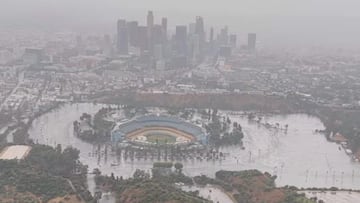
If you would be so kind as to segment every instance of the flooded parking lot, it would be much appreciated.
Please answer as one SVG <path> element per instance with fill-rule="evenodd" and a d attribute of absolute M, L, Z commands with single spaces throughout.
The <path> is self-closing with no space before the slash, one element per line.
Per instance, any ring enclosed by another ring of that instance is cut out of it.
<path fill-rule="evenodd" d="M 315 197 L 319 200 L 322 200 L 327 203 L 356 203 L 360 202 L 360 193 L 354 192 L 342 191 L 332 192 L 328 192 L 310 191 L 306 191 L 308 192 L 303 192 L 308 198 L 312 198 Z"/>
<path fill-rule="evenodd" d="M 301 114 L 282 116 L 265 116 L 263 121 L 272 124 L 277 123 L 281 126 L 289 125 L 287 132 L 267 127 L 255 122 L 249 122 L 246 117 L 239 115 L 231 115 L 226 112 L 220 113 L 229 115 L 232 121 L 236 121 L 241 124 L 245 135 L 244 144 L 245 150 L 238 147 L 225 147 L 220 150 L 228 155 L 225 160 L 210 161 L 202 160 L 183 160 L 185 174 L 193 176 L 203 174 L 213 177 L 217 170 L 233 170 L 256 169 L 269 172 L 278 176 L 276 181 L 279 186 L 292 185 L 299 187 L 332 187 L 360 189 L 360 167 L 359 163 L 352 162 L 343 150 L 339 150 L 339 146 L 326 140 L 324 135 L 314 132 L 318 129 L 324 129 L 323 123 L 317 118 Z M 95 154 L 99 147 L 82 141 L 73 135 L 73 121 L 78 120 L 82 113 L 95 114 L 103 105 L 85 104 L 67 104 L 60 108 L 42 116 L 35 120 L 29 132 L 31 138 L 36 142 L 53 146 L 60 144 L 64 147 L 72 146 L 80 150 L 80 161 L 89 166 L 89 171 L 95 168 L 99 168 L 103 174 L 113 173 L 118 176 L 130 177 L 137 168 L 149 170 L 157 160 L 143 159 L 126 160 L 122 158 L 118 159 L 112 152 L 105 153 L 105 148 L 100 146 L 100 153 Z"/>

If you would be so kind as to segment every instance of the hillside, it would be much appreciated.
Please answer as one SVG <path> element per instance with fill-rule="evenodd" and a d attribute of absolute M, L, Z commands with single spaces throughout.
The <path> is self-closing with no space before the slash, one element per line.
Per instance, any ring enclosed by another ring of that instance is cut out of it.
<path fill-rule="evenodd" d="M 190 203 L 202 203 L 209 202 L 191 193 L 185 192 L 171 185 L 164 183 L 152 180 L 147 181 L 135 182 L 129 182 L 120 189 L 117 194 L 119 203 L 146 203 L 150 202 L 157 203 L 181 203 L 185 202 Z"/>
<path fill-rule="evenodd" d="M 47 202 L 52 199 L 61 197 L 61 198 L 71 194 L 77 196 L 79 200 L 84 199 L 92 201 L 92 197 L 86 189 L 85 182 L 86 174 L 82 166 L 78 161 L 79 152 L 76 149 L 68 148 L 62 151 L 60 147 L 54 149 L 50 147 L 38 145 L 34 145 L 28 157 L 23 160 L 18 161 L 16 160 L 0 160 L 0 202 Z M 83 171 L 80 173 L 74 174 L 75 171 Z M 69 184 L 71 179 L 73 187 Z"/>
<path fill-rule="evenodd" d="M 294 190 L 287 188 L 276 188 L 275 183 L 276 176 L 272 176 L 267 173 L 262 173 L 256 170 L 249 170 L 247 171 L 234 172 L 230 171 L 218 171 L 216 174 L 216 179 L 221 183 L 226 185 L 230 185 L 232 187 L 227 191 L 240 203 L 261 203 L 265 202 L 270 203 L 312 203 L 313 201 L 309 200 L 303 195 L 298 195 L 295 187 Z"/>

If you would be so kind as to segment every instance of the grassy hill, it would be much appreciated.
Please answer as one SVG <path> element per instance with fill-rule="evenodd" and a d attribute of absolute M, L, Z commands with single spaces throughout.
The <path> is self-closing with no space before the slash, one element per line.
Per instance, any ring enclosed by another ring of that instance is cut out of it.
<path fill-rule="evenodd" d="M 272 176 L 267 173 L 262 173 L 256 170 L 248 170 L 246 171 L 218 171 L 216 174 L 216 179 L 221 182 L 231 186 L 231 189 L 228 189 L 229 193 L 240 203 L 261 203 L 265 202 L 272 203 L 316 203 L 306 198 L 304 195 L 297 194 L 298 191 L 287 188 L 276 188 L 275 183 L 276 176 Z"/>
<path fill-rule="evenodd" d="M 191 193 L 185 192 L 169 184 L 168 184 L 153 180 L 148 180 L 144 181 L 140 181 L 128 182 L 120 187 L 117 193 L 118 197 L 118 203 L 150 203 L 148 202 L 157 203 L 203 203 L 208 201 L 196 196 L 196 195 Z"/>

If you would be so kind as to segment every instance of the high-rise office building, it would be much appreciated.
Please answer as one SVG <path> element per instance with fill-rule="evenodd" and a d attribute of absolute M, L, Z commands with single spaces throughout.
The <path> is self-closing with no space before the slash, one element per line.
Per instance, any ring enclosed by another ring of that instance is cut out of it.
<path fill-rule="evenodd" d="M 135 47 L 138 46 L 137 41 L 138 22 L 136 21 L 130 21 L 132 22 L 128 22 L 127 25 L 128 32 L 129 38 L 129 43 L 130 45 Z"/>
<path fill-rule="evenodd" d="M 237 44 L 237 35 L 233 34 L 231 36 L 230 34 L 229 40 L 229 44 L 232 48 L 236 48 Z"/>
<path fill-rule="evenodd" d="M 195 34 L 197 35 L 196 39 L 197 49 L 198 49 L 196 55 L 196 60 L 199 62 L 203 60 L 205 52 L 205 41 L 206 41 L 205 37 L 205 33 L 204 20 L 201 16 L 197 16 L 196 18 L 195 29 Z"/>
<path fill-rule="evenodd" d="M 154 16 L 152 11 L 148 11 L 147 18 L 147 26 L 148 28 L 152 28 L 152 27 L 154 24 Z"/>
<path fill-rule="evenodd" d="M 215 36 L 215 32 L 213 27 L 210 28 L 209 41 L 207 51 L 207 53 L 211 56 L 212 56 L 216 55 L 217 51 L 215 47 L 216 47 L 215 39 L 214 38 Z"/>
<path fill-rule="evenodd" d="M 145 52 L 143 51 L 147 50 L 147 46 L 148 42 L 146 41 L 148 41 L 147 28 L 146 26 L 138 26 L 137 31 L 137 41 L 136 43 L 138 47 L 139 47 L 142 52 Z"/>
<path fill-rule="evenodd" d="M 200 38 L 198 34 L 193 34 L 195 35 L 190 36 L 190 52 L 193 64 L 194 63 L 200 62 L 202 58 L 201 57 L 201 53 Z"/>
<path fill-rule="evenodd" d="M 196 23 L 190 23 L 188 27 L 188 34 L 191 35 L 197 34 L 196 33 Z"/>
<path fill-rule="evenodd" d="M 156 60 L 161 60 L 163 57 L 163 48 L 162 44 L 155 44 L 154 47 L 154 53 L 153 55 Z"/>
<path fill-rule="evenodd" d="M 211 26 L 210 31 L 209 41 L 212 42 L 214 41 L 214 28 L 212 27 Z"/>
<path fill-rule="evenodd" d="M 187 55 L 187 26 L 176 26 L 175 42 L 176 48 L 175 46 L 177 54 L 185 56 Z"/>
<path fill-rule="evenodd" d="M 103 54 L 106 56 L 111 57 L 113 53 L 111 52 L 113 52 L 112 48 L 111 39 L 110 35 L 104 35 L 102 47 Z"/>
<path fill-rule="evenodd" d="M 199 35 L 199 36 L 204 33 L 205 33 L 204 23 L 204 19 L 200 16 L 198 16 L 196 17 L 195 28 L 195 33 Z"/>
<path fill-rule="evenodd" d="M 249 33 L 248 36 L 248 48 L 250 51 L 254 51 L 256 48 L 256 33 Z"/>
<path fill-rule="evenodd" d="M 117 25 L 117 48 L 118 54 L 128 54 L 128 32 L 125 20 L 118 20 Z"/>
<path fill-rule="evenodd" d="M 147 39 L 148 37 L 147 43 L 148 43 L 147 47 L 150 52 L 152 52 L 153 48 L 153 43 L 152 41 L 153 35 L 152 31 L 153 33 L 154 20 L 154 16 L 152 11 L 148 11 L 147 18 Z"/>
<path fill-rule="evenodd" d="M 229 40 L 228 39 L 228 28 L 227 26 L 225 27 L 222 29 L 221 29 L 219 37 L 219 41 L 220 45 L 227 45 Z"/>
<path fill-rule="evenodd" d="M 167 40 L 167 25 L 168 27 L 167 22 L 168 24 L 167 18 L 162 18 L 161 27 L 162 27 L 163 41 L 166 42 Z"/>
<path fill-rule="evenodd" d="M 161 25 L 155 25 L 153 26 L 152 35 L 152 41 L 153 45 L 160 44 L 164 43 L 163 42 L 163 38 L 162 27 Z"/>

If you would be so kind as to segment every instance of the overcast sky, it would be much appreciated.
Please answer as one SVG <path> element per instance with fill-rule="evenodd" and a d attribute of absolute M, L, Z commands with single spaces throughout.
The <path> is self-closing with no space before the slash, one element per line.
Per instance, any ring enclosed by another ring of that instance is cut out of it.
<path fill-rule="evenodd" d="M 247 32 L 258 32 L 259 40 L 266 44 L 302 44 L 321 45 L 337 47 L 360 46 L 360 11 L 360 0 L 177 0 L 57 0 L 0 0 L 0 29 L 9 27 L 24 28 L 50 29 L 60 31 L 64 29 L 77 31 L 83 28 L 99 31 L 99 27 L 104 32 L 111 32 L 115 30 L 114 22 L 119 18 L 126 18 L 130 20 L 138 20 L 144 24 L 147 10 L 154 10 L 157 22 L 163 16 L 168 16 L 170 27 L 178 24 L 187 24 L 194 19 L 196 15 L 204 16 L 206 25 L 229 25 L 230 29 L 241 36 L 245 36 Z"/>

